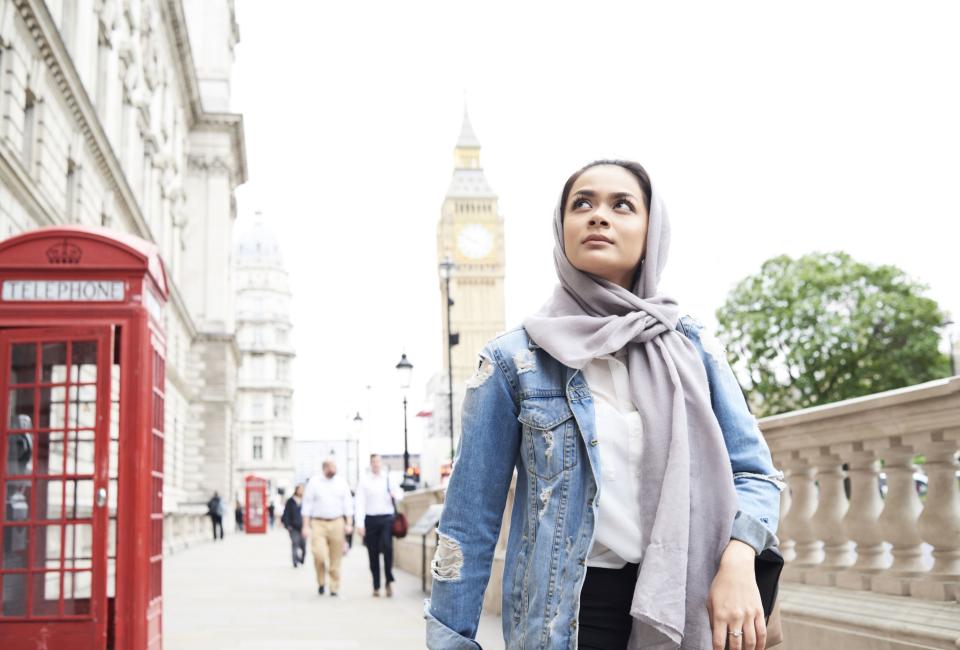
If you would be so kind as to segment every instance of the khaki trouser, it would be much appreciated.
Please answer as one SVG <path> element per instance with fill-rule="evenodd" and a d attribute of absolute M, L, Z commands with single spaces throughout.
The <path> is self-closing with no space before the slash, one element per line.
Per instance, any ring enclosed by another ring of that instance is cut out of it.
<path fill-rule="evenodd" d="M 345 523 L 343 518 L 338 518 L 330 521 L 311 518 L 310 523 L 310 545 L 314 560 L 317 582 L 318 586 L 324 586 L 326 582 L 326 574 L 329 573 L 330 583 L 329 588 L 332 593 L 340 592 L 340 568 L 345 540 Z"/>

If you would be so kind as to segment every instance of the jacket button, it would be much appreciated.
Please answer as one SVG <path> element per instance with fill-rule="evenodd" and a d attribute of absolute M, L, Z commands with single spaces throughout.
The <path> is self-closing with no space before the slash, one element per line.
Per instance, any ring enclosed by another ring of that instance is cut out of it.
<path fill-rule="evenodd" d="M 595 438 L 590 441 L 591 446 L 596 446 L 599 444 L 599 440 Z"/>
<path fill-rule="evenodd" d="M 585 560 L 584 558 L 580 558 L 579 561 L 580 566 L 585 566 Z"/>
<path fill-rule="evenodd" d="M 575 620 L 573 620 L 570 625 L 570 626 L 572 629 L 576 629 L 577 625 L 577 621 Z"/>

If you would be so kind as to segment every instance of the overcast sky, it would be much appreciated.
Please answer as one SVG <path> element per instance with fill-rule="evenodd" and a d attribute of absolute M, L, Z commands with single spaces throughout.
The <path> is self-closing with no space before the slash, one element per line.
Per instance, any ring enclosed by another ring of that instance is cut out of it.
<path fill-rule="evenodd" d="M 614 156 L 640 160 L 664 196 L 673 228 L 672 248 L 661 289 L 711 328 L 729 289 L 771 257 L 842 249 L 864 263 L 895 264 L 930 287 L 929 296 L 960 318 L 960 74 L 960 4 L 949 2 L 656 3 L 460 2 L 293 2 L 236 0 L 241 39 L 235 53 L 233 109 L 244 114 L 250 181 L 238 190 L 241 228 L 260 209 L 280 239 L 294 291 L 295 423 L 298 438 L 342 437 L 354 412 L 361 411 L 373 448 L 402 451 L 402 414 L 394 367 L 404 350 L 414 364 L 413 412 L 422 406 L 425 381 L 442 367 L 440 305 L 436 267 L 436 230 L 466 96 L 488 179 L 498 194 L 506 231 L 506 300 L 508 329 L 542 304 L 554 284 L 550 216 L 565 177 L 591 159 Z"/>

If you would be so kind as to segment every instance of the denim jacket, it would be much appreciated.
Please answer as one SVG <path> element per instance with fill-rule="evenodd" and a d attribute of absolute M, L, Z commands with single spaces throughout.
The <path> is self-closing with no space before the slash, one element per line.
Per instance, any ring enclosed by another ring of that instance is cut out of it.
<path fill-rule="evenodd" d="M 481 647 L 474 641 L 509 488 L 516 468 L 516 486 L 502 580 L 502 624 L 506 648 L 519 650 L 576 649 L 580 590 L 586 573 L 586 559 L 591 548 L 600 497 L 600 470 L 593 402 L 582 373 L 561 364 L 530 340 L 520 327 L 497 337 L 482 350 L 479 370 L 468 383 L 462 410 L 462 433 L 438 531 L 439 543 L 432 565 L 432 598 L 425 601 L 427 647 L 433 650 L 475 650 Z M 758 552 L 775 545 L 783 475 L 774 468 L 770 453 L 733 372 L 715 339 L 702 333 L 703 326 L 688 315 L 681 318 L 676 328 L 693 342 L 705 365 L 713 409 L 725 438 L 740 508 L 731 524 L 731 536 L 748 544 Z"/>

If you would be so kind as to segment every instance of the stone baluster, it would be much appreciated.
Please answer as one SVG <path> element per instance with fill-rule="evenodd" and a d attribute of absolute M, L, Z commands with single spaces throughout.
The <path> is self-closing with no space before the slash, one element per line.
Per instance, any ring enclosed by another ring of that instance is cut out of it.
<path fill-rule="evenodd" d="M 911 596 L 923 598 L 941 600 L 954 600 L 960 598 L 960 491 L 957 480 L 958 461 L 957 450 L 960 443 L 960 428 L 928 436 L 928 442 L 919 448 L 925 453 L 926 459 L 924 466 L 928 480 L 928 490 L 923 511 L 918 520 L 920 534 L 925 541 L 933 546 L 933 566 L 929 573 L 911 583 Z"/>
<path fill-rule="evenodd" d="M 789 485 L 792 492 L 792 498 L 790 510 L 787 515 L 787 524 L 795 542 L 795 556 L 793 562 L 785 568 L 785 577 L 791 580 L 804 582 L 806 570 L 819 564 L 823 558 L 823 545 L 812 525 L 812 518 L 817 508 L 818 494 L 814 479 L 816 469 L 795 451 L 785 465 L 789 470 Z"/>
<path fill-rule="evenodd" d="M 843 521 L 847 534 L 856 544 L 856 561 L 849 569 L 838 574 L 836 581 L 837 586 L 858 590 L 870 590 L 871 576 L 887 568 L 890 562 L 878 521 L 884 506 L 879 483 L 880 463 L 874 452 L 864 450 L 861 442 L 848 445 L 850 451 L 842 455 L 848 461 L 851 492 L 849 507 Z"/>
<path fill-rule="evenodd" d="M 884 468 L 887 479 L 887 490 L 884 508 L 878 520 L 884 539 L 892 544 L 893 562 L 888 570 L 872 577 L 871 587 L 874 591 L 896 595 L 909 595 L 910 579 L 926 571 L 922 550 L 922 541 L 917 524 L 922 507 L 916 489 L 913 477 L 916 468 L 912 460 L 916 452 L 914 447 L 904 444 L 899 435 L 889 439 L 890 448 L 882 454 L 886 461 Z"/>
<path fill-rule="evenodd" d="M 781 492 L 780 513 L 778 528 L 776 533 L 780 543 L 779 548 L 786 562 L 793 562 L 796 556 L 795 549 L 795 542 L 792 535 L 788 521 L 788 514 L 791 508 L 792 500 L 791 491 L 789 486 Z M 789 484 L 789 471 L 785 469 L 785 480 Z M 775 466 L 780 467 L 781 465 L 778 460 Z"/>
<path fill-rule="evenodd" d="M 811 521 L 814 532 L 823 543 L 823 560 L 814 571 L 809 572 L 805 581 L 810 584 L 834 586 L 836 573 L 854 563 L 853 545 L 843 526 L 843 519 L 848 510 L 849 504 L 844 488 L 845 474 L 840 457 L 824 448 L 820 448 L 816 454 L 811 454 L 810 459 L 816 469 L 816 476 L 819 487 L 818 504 Z"/>

